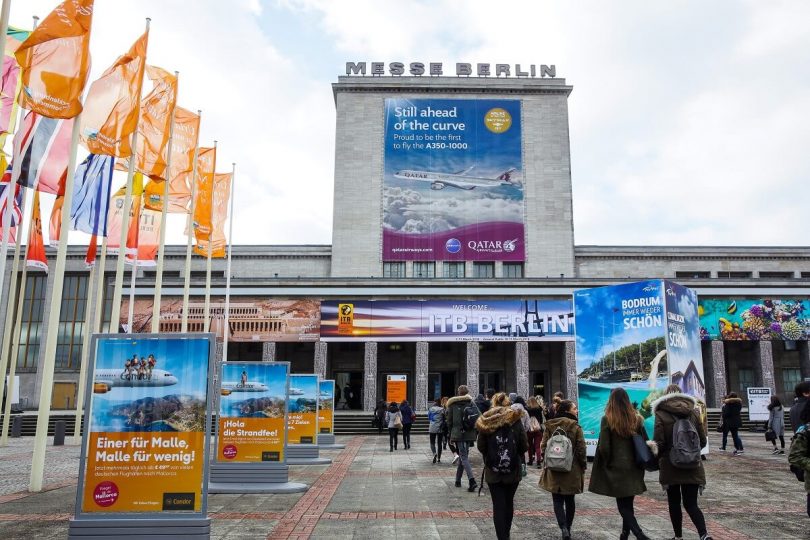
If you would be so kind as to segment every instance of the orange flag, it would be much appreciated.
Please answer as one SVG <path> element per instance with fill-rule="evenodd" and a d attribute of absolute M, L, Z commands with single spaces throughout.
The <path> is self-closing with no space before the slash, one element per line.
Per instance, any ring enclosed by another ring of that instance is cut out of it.
<path fill-rule="evenodd" d="M 91 85 L 85 104 L 85 109 L 81 119 L 81 130 L 80 134 L 82 143 L 91 153 L 124 157 L 132 156 L 131 137 L 136 128 L 138 121 L 140 98 L 144 72 L 148 39 L 148 30 L 134 43 L 128 53 L 122 56 L 95 81 Z"/>
<path fill-rule="evenodd" d="M 66 119 L 76 117 L 82 110 L 80 98 L 85 86 L 90 65 L 89 44 L 94 0 L 65 0 L 52 11 L 17 49 L 15 56 L 21 69 L 22 90 L 18 101 L 22 107 L 47 117 Z"/>
<path fill-rule="evenodd" d="M 137 240 L 137 267 L 152 267 L 156 266 L 156 258 L 159 246 L 159 240 L 161 223 L 162 217 L 161 212 L 148 209 L 149 208 L 140 208 L 138 235 Z M 132 264 L 133 260 L 131 255 L 127 253 L 126 260 L 127 264 Z M 131 250 L 128 245 L 128 252 Z"/>
<path fill-rule="evenodd" d="M 190 179 L 193 170 L 194 152 L 198 143 L 200 119 L 198 115 L 178 106 L 175 110 L 175 120 L 172 147 L 172 156 L 171 169 L 169 173 L 169 204 L 168 213 L 188 213 L 191 198 Z M 163 185 L 159 182 L 151 182 L 146 186 L 145 207 L 157 211 L 162 211 Z"/>
<path fill-rule="evenodd" d="M 226 248 L 227 240 L 224 232 L 224 228 L 228 215 L 228 210 L 232 173 L 218 173 L 214 175 L 213 194 L 213 203 L 211 219 L 212 225 L 211 245 L 212 258 L 224 258 L 226 255 Z M 198 240 L 194 246 L 194 250 L 197 254 L 208 257 L 208 240 Z"/>
<path fill-rule="evenodd" d="M 29 233 L 28 244 L 26 254 L 26 266 L 36 268 L 48 271 L 48 265 L 46 256 L 42 231 L 42 225 L 40 211 L 39 191 L 34 191 L 32 223 Z"/>
<path fill-rule="evenodd" d="M 193 233 L 197 242 L 208 239 L 212 228 L 212 201 L 214 174 L 216 162 L 216 147 L 209 148 L 199 148 L 198 157 L 194 213 L 192 217 L 192 223 Z"/>

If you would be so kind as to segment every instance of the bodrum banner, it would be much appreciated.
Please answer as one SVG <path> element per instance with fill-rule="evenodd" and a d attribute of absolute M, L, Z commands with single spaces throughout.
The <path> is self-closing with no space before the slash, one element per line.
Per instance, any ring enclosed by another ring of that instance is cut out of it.
<path fill-rule="evenodd" d="M 456 99 L 402 99 L 385 99 L 385 120 L 383 200 L 383 259 L 389 261 L 407 260 L 454 261 L 479 260 L 525 261 L 524 225 L 524 187 L 522 181 L 521 104 L 519 100 Z"/>

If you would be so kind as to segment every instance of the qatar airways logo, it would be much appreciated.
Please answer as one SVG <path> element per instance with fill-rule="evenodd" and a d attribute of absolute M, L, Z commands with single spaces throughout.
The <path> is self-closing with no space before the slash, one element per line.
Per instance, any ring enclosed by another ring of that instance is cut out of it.
<path fill-rule="evenodd" d="M 510 253 L 514 252 L 517 246 L 518 238 L 505 240 L 481 240 L 477 241 L 473 240 L 468 241 L 467 247 L 472 250 L 479 253 Z"/>

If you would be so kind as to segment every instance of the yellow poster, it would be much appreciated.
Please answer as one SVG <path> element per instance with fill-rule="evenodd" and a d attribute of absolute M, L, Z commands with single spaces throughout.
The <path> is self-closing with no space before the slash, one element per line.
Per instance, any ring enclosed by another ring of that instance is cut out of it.
<path fill-rule="evenodd" d="M 333 423 L 334 396 L 335 394 L 335 380 L 321 380 L 319 383 L 318 408 L 318 434 L 332 434 L 334 430 Z"/>
<path fill-rule="evenodd" d="M 353 332 L 354 308 L 353 304 L 347 304 L 338 304 L 338 334 L 346 334 L 351 335 Z"/>
<path fill-rule="evenodd" d="M 400 403 L 407 398 L 407 375 L 387 375 L 386 394 L 386 401 Z"/>
<path fill-rule="evenodd" d="M 288 444 L 314 444 L 316 439 L 318 420 L 318 375 L 311 374 L 307 375 L 294 374 L 289 376 L 288 403 Z"/>

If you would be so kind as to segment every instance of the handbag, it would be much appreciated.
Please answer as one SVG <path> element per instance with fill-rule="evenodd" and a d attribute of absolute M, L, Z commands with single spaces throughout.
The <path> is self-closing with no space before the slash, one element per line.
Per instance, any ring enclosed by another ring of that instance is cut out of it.
<path fill-rule="evenodd" d="M 636 465 L 640 468 L 650 471 L 657 471 L 659 468 L 657 459 L 653 455 L 644 438 L 641 434 L 633 434 L 632 439 L 634 450 Z"/>
<path fill-rule="evenodd" d="M 531 416 L 529 422 L 530 432 L 535 432 L 540 431 L 542 426 L 535 416 Z"/>
<path fill-rule="evenodd" d="M 397 429 L 401 429 L 403 426 L 401 418 L 401 414 L 400 416 L 399 414 L 395 416 L 394 425 L 395 428 Z"/>
<path fill-rule="evenodd" d="M 768 428 L 765 433 L 765 440 L 768 442 L 775 441 L 777 437 L 776 433 L 775 432 L 772 428 Z"/>

